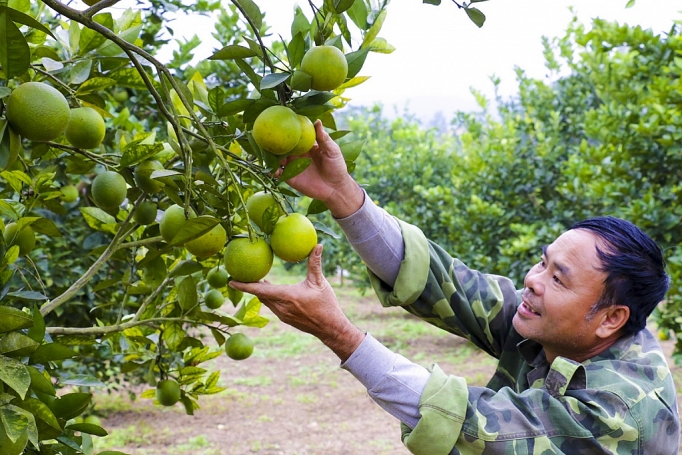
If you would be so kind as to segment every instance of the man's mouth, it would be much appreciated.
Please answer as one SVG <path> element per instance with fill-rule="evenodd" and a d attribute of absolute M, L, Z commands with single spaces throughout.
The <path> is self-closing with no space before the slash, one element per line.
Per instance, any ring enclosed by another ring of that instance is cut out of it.
<path fill-rule="evenodd" d="M 533 308 L 524 300 L 523 300 L 518 309 L 522 314 L 522 315 L 529 316 L 540 316 L 540 313 L 538 312 Z"/>

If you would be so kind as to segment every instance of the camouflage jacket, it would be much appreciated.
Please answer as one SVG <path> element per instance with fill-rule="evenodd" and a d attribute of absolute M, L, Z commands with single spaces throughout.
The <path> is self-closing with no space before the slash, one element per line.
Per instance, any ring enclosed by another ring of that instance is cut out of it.
<path fill-rule="evenodd" d="M 464 337 L 499 360 L 496 372 L 486 387 L 468 386 L 464 378 L 446 375 L 436 364 L 431 367 L 431 375 L 421 396 L 419 407 L 420 420 L 413 430 L 403 424 L 403 441 L 412 453 L 425 455 L 454 454 L 501 454 L 510 455 L 547 454 L 597 454 L 640 455 L 677 454 L 680 435 L 675 386 L 660 345 L 648 330 L 621 339 L 600 354 L 581 363 L 560 357 L 548 365 L 541 345 L 518 335 L 511 324 L 520 299 L 520 293 L 508 278 L 483 274 L 470 269 L 424 237 L 416 227 L 401 222 L 406 253 L 394 288 L 389 288 L 370 272 L 371 283 L 384 306 L 400 306 L 424 320 L 454 334 Z"/>

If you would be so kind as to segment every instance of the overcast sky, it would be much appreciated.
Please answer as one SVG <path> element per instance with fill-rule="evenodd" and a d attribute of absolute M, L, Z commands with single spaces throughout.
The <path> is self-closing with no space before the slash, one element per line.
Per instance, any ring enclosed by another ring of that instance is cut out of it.
<path fill-rule="evenodd" d="M 491 0 L 476 5 L 488 17 L 485 25 L 479 30 L 453 2 L 443 0 L 440 6 L 424 5 L 421 0 L 393 0 L 388 7 L 387 19 L 380 35 L 397 49 L 390 55 L 370 53 L 361 74 L 372 78 L 360 86 L 347 90 L 344 95 L 352 98 L 351 105 L 370 105 L 376 102 L 382 103 L 388 115 L 406 108 L 428 122 L 439 111 L 448 119 L 455 110 L 477 109 L 469 90 L 472 86 L 492 96 L 492 85 L 488 77 L 494 74 L 502 79 L 501 92 L 506 97 L 516 93 L 515 66 L 521 67 L 532 77 L 543 78 L 546 73 L 542 51 L 541 38 L 562 36 L 572 16 L 569 7 L 573 7 L 580 20 L 588 26 L 594 17 L 650 28 L 659 33 L 668 31 L 675 20 L 682 20 L 680 0 L 637 0 L 634 7 L 625 9 L 626 0 Z M 256 0 L 274 34 L 289 40 L 294 5 L 298 3 L 310 18 L 308 2 L 299 0 Z M 209 35 L 213 30 L 210 17 L 177 20 L 172 25 L 178 35 L 189 37 L 196 33 L 202 37 L 203 46 L 195 52 L 198 58 L 206 58 L 220 45 Z M 126 5 L 124 0 L 117 7 Z"/>

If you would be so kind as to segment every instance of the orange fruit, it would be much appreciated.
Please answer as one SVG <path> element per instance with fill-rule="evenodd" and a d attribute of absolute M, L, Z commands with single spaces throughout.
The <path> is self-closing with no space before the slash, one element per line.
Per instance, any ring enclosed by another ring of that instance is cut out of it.
<path fill-rule="evenodd" d="M 225 344 L 225 349 L 227 356 L 235 360 L 243 360 L 251 356 L 254 349 L 254 345 L 251 339 L 246 335 L 242 333 L 235 333 L 230 336 Z"/>
<path fill-rule="evenodd" d="M 97 206 L 105 210 L 110 210 L 117 209 L 125 199 L 127 194 L 127 187 L 124 177 L 113 171 L 105 171 L 94 178 L 91 187 L 91 191 L 92 197 Z"/>
<path fill-rule="evenodd" d="M 105 124 L 103 118 L 94 108 L 87 107 L 76 108 L 71 110 L 68 124 L 64 132 L 67 140 L 75 147 L 83 149 L 93 149 L 100 145 L 104 138 L 106 133 Z"/>
<path fill-rule="evenodd" d="M 317 235 L 315 227 L 309 219 L 303 215 L 298 213 L 291 214 L 282 216 L 276 223 L 270 238 L 270 243 L 274 254 L 283 260 L 291 262 L 298 262 L 308 257 L 312 250 L 317 244 Z"/>
<path fill-rule="evenodd" d="M 269 107 L 259 114 L 254 123 L 252 133 L 254 139 L 260 148 L 276 155 L 286 154 L 296 146 L 301 136 L 301 125 L 297 115 L 294 111 L 287 107 L 278 105 Z"/>
<path fill-rule="evenodd" d="M 234 280 L 244 282 L 255 282 L 259 281 L 267 275 L 272 265 L 273 259 L 273 253 L 269 245 L 264 239 L 260 238 L 253 242 L 248 238 L 235 238 L 228 243 L 224 255 L 224 263 L 226 271 Z"/>
<path fill-rule="evenodd" d="M 348 71 L 348 66 L 346 58 L 342 51 L 336 47 L 325 45 L 311 47 L 304 56 L 301 62 L 301 70 L 311 76 L 311 85 L 312 89 L 322 91 L 327 91 L 335 89 L 345 81 Z"/>
<path fill-rule="evenodd" d="M 15 132 L 27 139 L 33 141 L 51 141 L 60 136 L 66 128 L 70 118 L 70 109 L 67 100 L 58 90 L 51 86 L 40 82 L 27 82 L 16 88 L 9 96 L 6 112 L 7 119 Z"/>
<path fill-rule="evenodd" d="M 166 379 L 158 382 L 156 389 L 156 398 L 159 403 L 164 406 L 172 406 L 180 400 L 181 396 L 181 392 L 179 384 L 175 380 L 171 379 Z"/>

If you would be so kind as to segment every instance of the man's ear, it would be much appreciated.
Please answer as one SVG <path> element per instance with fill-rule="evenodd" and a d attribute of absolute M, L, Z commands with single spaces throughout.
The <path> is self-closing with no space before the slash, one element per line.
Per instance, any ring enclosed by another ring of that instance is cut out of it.
<path fill-rule="evenodd" d="M 603 310 L 598 316 L 601 320 L 599 325 L 596 330 L 596 335 L 601 338 L 608 338 L 618 331 L 625 325 L 628 320 L 630 315 L 630 311 L 629 307 L 620 305 L 613 305 Z"/>

